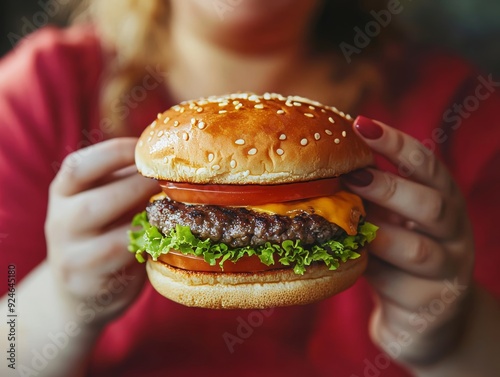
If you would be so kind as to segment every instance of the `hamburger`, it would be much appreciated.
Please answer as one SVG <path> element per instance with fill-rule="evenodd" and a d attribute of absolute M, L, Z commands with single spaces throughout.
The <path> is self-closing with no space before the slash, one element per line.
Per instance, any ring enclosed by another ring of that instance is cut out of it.
<path fill-rule="evenodd" d="M 145 211 L 135 216 L 133 222 L 134 230 L 129 232 L 130 249 L 140 262 L 145 262 L 150 283 L 162 295 L 183 305 L 210 308 L 263 308 L 307 304 L 327 298 L 350 287 L 364 271 L 368 260 L 364 246 L 375 237 L 377 227 L 365 221 L 366 213 L 359 197 L 343 189 L 338 177 L 373 163 L 372 152 L 352 130 L 352 118 L 339 110 L 301 97 L 266 93 L 262 96 L 246 92 L 183 102 L 160 114 L 144 131 L 138 141 L 135 152 L 136 167 L 141 175 L 158 180 L 163 192 L 152 197 Z"/>

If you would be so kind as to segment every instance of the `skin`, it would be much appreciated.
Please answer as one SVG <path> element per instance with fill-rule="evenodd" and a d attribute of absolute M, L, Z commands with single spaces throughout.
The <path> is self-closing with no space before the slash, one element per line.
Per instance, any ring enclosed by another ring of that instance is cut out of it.
<path fill-rule="evenodd" d="M 474 246 L 463 199 L 457 187 L 442 164 L 432 154 L 424 153 L 422 162 L 408 180 L 382 171 L 370 170 L 374 180 L 365 187 L 350 184 L 351 189 L 372 203 L 373 222 L 381 225 L 380 234 L 371 247 L 372 256 L 367 276 L 374 290 L 376 305 L 371 321 L 370 332 L 373 341 L 390 354 L 395 342 L 404 343 L 395 359 L 419 376 L 500 375 L 499 359 L 493 353 L 500 334 L 500 310 L 497 302 L 471 280 Z M 119 138 L 81 150 L 69 156 L 51 186 L 46 228 L 48 258 L 19 284 L 19 312 L 23 313 L 18 364 L 31 365 L 31 349 L 42 349 L 47 342 L 47 333 L 74 333 L 62 325 L 73 322 L 80 335 L 67 337 L 68 344 L 37 376 L 61 376 L 82 374 L 95 341 L 107 323 L 121 314 L 139 295 L 145 278 L 143 269 L 126 250 L 126 230 L 132 213 L 144 207 L 148 198 L 158 190 L 156 183 L 132 173 L 135 138 Z M 351 80 L 346 87 L 332 85 L 331 78 L 333 60 L 327 56 L 318 57 L 309 53 L 303 35 L 318 6 L 318 1 L 283 0 L 274 2 L 271 10 L 268 1 L 248 0 L 238 5 L 223 22 L 205 0 L 172 0 L 171 67 L 167 82 L 174 99 L 179 100 L 239 90 L 262 92 L 273 91 L 298 94 L 328 103 L 335 103 L 350 111 L 356 99 L 355 94 L 344 104 L 347 91 L 363 84 Z M 382 137 L 366 142 L 376 152 L 395 162 L 423 146 L 408 136 L 388 126 L 379 124 L 383 128 Z M 440 299 L 447 280 L 453 282 L 456 277 L 464 289 L 448 304 L 440 315 L 434 315 L 429 306 L 433 299 Z M 416 312 L 420 314 L 419 332 L 407 321 Z M 111 292 L 112 301 L 103 306 L 102 299 L 107 292 Z M 7 312 L 5 298 L 0 305 L 0 311 Z M 88 314 L 82 316 L 76 308 L 83 306 Z M 288 17 L 294 18 L 296 22 L 280 22 Z M 116 273 L 125 278 L 116 283 Z"/>

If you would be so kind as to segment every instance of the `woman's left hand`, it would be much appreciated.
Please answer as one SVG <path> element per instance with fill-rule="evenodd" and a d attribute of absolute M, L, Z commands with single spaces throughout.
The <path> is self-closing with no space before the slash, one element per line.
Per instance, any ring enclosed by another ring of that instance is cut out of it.
<path fill-rule="evenodd" d="M 469 298 L 473 295 L 472 275 L 474 256 L 474 247 L 472 231 L 466 211 L 465 203 L 459 189 L 447 170 L 434 154 L 415 139 L 382 123 L 360 116 L 354 123 L 355 130 L 375 152 L 390 160 L 398 168 L 400 175 L 369 168 L 356 171 L 347 176 L 345 181 L 350 189 L 370 202 L 369 220 L 380 227 L 377 237 L 370 246 L 370 260 L 366 275 L 376 293 L 376 306 L 371 318 L 370 333 L 374 342 L 399 362 L 408 366 L 429 365 L 438 362 L 456 346 L 466 321 Z"/>

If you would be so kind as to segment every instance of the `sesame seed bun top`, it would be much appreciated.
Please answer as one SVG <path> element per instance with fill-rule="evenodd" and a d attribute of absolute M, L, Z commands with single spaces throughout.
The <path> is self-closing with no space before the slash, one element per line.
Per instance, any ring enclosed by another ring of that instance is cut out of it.
<path fill-rule="evenodd" d="M 336 109 L 301 97 L 265 93 L 262 97 L 248 92 L 183 102 L 162 113 L 145 129 L 138 142 L 135 153 L 136 165 L 142 175 L 161 180 L 205 184 L 274 184 L 307 181 L 315 179 L 334 177 L 371 164 L 373 159 L 370 149 L 352 130 L 352 117 Z"/>

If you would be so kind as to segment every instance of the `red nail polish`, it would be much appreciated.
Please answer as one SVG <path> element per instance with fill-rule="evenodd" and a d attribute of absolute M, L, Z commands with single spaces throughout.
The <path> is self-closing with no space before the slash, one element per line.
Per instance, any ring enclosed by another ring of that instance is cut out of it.
<path fill-rule="evenodd" d="M 342 177 L 349 184 L 354 186 L 363 187 L 367 186 L 372 183 L 373 179 L 373 174 L 369 171 L 365 169 L 361 169 L 349 173 Z"/>
<path fill-rule="evenodd" d="M 362 136 L 368 139 L 374 140 L 379 138 L 382 136 L 383 130 L 380 126 L 371 119 L 363 116 L 358 116 L 354 122 L 355 127 Z"/>

